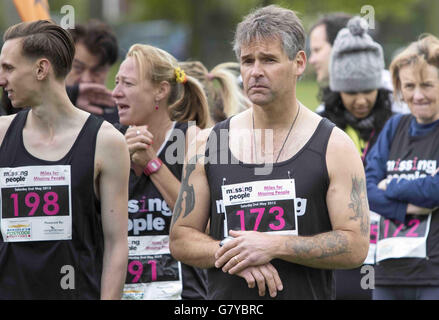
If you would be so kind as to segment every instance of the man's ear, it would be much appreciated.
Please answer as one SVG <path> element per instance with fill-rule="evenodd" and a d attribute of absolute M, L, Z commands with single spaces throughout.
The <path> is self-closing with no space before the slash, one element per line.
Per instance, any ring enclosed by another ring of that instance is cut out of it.
<path fill-rule="evenodd" d="M 40 81 L 47 79 L 49 73 L 51 68 L 51 63 L 45 58 L 41 58 L 36 61 L 36 66 L 35 71 L 37 80 L 41 80 Z"/>
<path fill-rule="evenodd" d="M 296 69 L 296 74 L 297 76 L 301 76 L 304 72 L 306 68 L 307 60 L 307 58 L 306 53 L 302 50 L 300 50 L 296 55 L 295 59 Z"/>

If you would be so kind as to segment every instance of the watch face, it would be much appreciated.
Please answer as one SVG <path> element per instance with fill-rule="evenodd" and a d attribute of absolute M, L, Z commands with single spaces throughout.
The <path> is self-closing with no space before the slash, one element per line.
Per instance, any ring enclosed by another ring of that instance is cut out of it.
<path fill-rule="evenodd" d="M 150 173 L 154 173 L 154 172 L 158 171 L 158 170 L 161 166 L 161 164 L 159 160 L 152 160 L 148 165 L 147 167 L 150 172 Z"/>

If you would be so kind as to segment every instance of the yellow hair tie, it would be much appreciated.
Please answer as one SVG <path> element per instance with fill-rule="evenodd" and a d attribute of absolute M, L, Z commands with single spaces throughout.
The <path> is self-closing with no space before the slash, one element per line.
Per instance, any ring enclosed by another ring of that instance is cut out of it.
<path fill-rule="evenodd" d="M 177 83 L 181 83 L 183 84 L 187 82 L 187 78 L 185 72 L 180 67 L 176 67 L 178 68 L 175 68 L 175 73 L 176 81 Z"/>

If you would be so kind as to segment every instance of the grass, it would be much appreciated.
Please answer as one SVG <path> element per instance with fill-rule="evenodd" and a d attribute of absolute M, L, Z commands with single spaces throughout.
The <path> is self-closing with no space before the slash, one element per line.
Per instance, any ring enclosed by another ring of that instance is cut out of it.
<path fill-rule="evenodd" d="M 317 96 L 319 89 L 317 82 L 312 80 L 302 80 L 298 82 L 296 94 L 299 101 L 311 110 L 314 111 L 320 103 L 317 98 Z"/>

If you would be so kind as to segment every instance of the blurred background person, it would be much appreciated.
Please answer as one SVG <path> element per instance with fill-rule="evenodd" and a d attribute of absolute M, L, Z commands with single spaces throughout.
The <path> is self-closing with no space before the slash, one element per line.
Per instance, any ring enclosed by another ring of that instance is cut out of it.
<path fill-rule="evenodd" d="M 20 109 L 16 109 L 13 107 L 11 102 L 9 98 L 8 97 L 7 93 L 4 88 L 1 88 L 2 96 L 1 94 L 0 107 L 0 115 L 9 115 L 17 113 Z"/>
<path fill-rule="evenodd" d="M 316 79 L 321 87 L 327 87 L 329 82 L 329 63 L 333 44 L 338 33 L 341 29 L 346 27 L 347 23 L 353 16 L 342 12 L 337 12 L 324 15 L 311 28 L 309 34 L 310 55 L 309 62 L 313 67 L 316 74 Z"/>
<path fill-rule="evenodd" d="M 239 64 L 231 62 L 222 63 L 216 66 L 210 71 L 206 68 L 202 62 L 198 61 L 186 61 L 179 63 L 182 69 L 189 75 L 198 79 L 203 86 L 207 97 L 212 118 L 215 123 L 220 122 L 248 108 L 250 103 L 243 93 L 239 85 L 239 77 L 235 76 L 236 70 L 240 70 Z"/>
<path fill-rule="evenodd" d="M 194 121 L 199 128 L 203 129 L 210 123 L 207 100 L 201 85 L 195 78 L 188 76 L 179 67 L 177 60 L 167 52 L 152 46 L 138 44 L 131 47 L 116 76 L 116 85 L 113 91 L 113 96 L 117 105 L 121 124 L 128 127 L 125 134 L 131 157 L 132 165 L 130 173 L 129 200 L 129 228 L 128 233 L 129 255 L 128 270 L 124 292 L 124 299 L 204 299 L 206 294 L 205 273 L 198 269 L 181 264 L 170 255 L 169 246 L 169 232 L 173 210 L 179 191 L 185 153 L 190 137 L 195 137 L 196 126 L 188 126 L 188 121 Z"/>
<path fill-rule="evenodd" d="M 377 264 L 375 268 L 375 288 L 372 299 L 379 300 L 421 299 L 434 300 L 439 299 L 439 213 L 439 176 L 437 175 L 439 158 L 439 39 L 433 36 L 426 36 L 411 44 L 394 59 L 390 67 L 396 97 L 401 97 L 409 106 L 411 114 L 405 115 L 396 115 L 389 120 L 380 134 L 377 142 L 368 155 L 366 170 L 367 186 L 370 208 L 381 215 L 376 255 Z"/>
<path fill-rule="evenodd" d="M 367 34 L 367 26 L 362 18 L 354 17 L 348 22 L 347 27 L 342 29 L 338 34 L 331 51 L 329 89 L 325 91 L 323 98 L 325 108 L 321 115 L 331 120 L 353 140 L 364 163 L 366 155 L 376 140 L 385 123 L 392 116 L 390 92 L 381 88 L 382 72 L 384 68 L 383 48 Z M 372 295 L 371 290 L 365 290 L 360 287 L 362 275 L 361 267 L 350 270 L 336 270 L 336 299 L 371 299 Z M 375 248 L 371 245 L 369 256 L 373 257 Z M 365 261 L 374 264 L 374 259 Z"/>
<path fill-rule="evenodd" d="M 79 24 L 73 29 L 69 29 L 75 43 L 75 54 L 72 69 L 66 78 L 66 82 L 68 94 L 73 104 L 86 111 L 103 117 L 104 119 L 113 124 L 118 123 L 118 113 L 111 96 L 111 91 L 105 87 L 110 68 L 118 60 L 118 42 L 115 35 L 108 25 L 97 20 L 93 20 L 88 23 L 83 25 Z"/>
<path fill-rule="evenodd" d="M 313 67 L 316 74 L 316 79 L 319 85 L 319 100 L 322 100 L 324 95 L 330 90 L 328 86 L 330 73 L 330 60 L 334 42 L 339 31 L 343 28 L 345 28 L 352 15 L 341 12 L 336 12 L 334 13 L 328 13 L 318 20 L 311 28 L 309 34 L 309 39 L 310 53 L 309 62 Z M 383 68 L 380 88 L 393 92 L 393 89 L 388 70 Z M 392 110 L 397 113 L 408 113 L 409 111 L 406 104 L 402 103 L 399 101 L 392 101 Z M 321 113 L 325 107 L 324 102 L 317 107 L 316 112 Z"/>

